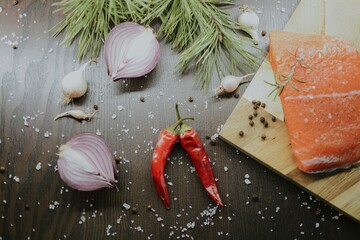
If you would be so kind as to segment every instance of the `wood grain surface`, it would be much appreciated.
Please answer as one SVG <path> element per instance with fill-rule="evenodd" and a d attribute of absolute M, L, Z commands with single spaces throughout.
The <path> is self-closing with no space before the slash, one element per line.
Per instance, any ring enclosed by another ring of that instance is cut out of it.
<path fill-rule="evenodd" d="M 188 239 L 359 239 L 360 232 L 358 224 L 334 210 L 222 141 L 217 139 L 212 146 L 206 136 L 216 136 L 239 100 L 230 95 L 214 99 L 212 92 L 205 93 L 194 88 L 192 74 L 181 75 L 174 73 L 178 55 L 169 44 L 161 42 L 161 59 L 155 70 L 146 77 L 112 83 L 107 75 L 102 53 L 97 64 L 86 69 L 85 76 L 89 84 L 89 91 L 86 96 L 70 105 L 58 104 L 61 94 L 59 82 L 65 74 L 78 68 L 82 64 L 75 60 L 76 43 L 69 47 L 59 45 L 63 36 L 53 39 L 48 30 L 63 17 L 60 13 L 52 15 L 52 1 L 40 0 L 21 0 L 14 6 L 11 1 L 0 1 L 0 166 L 6 169 L 0 176 L 0 239 Z M 174 107 L 176 102 L 180 102 L 180 109 L 184 115 L 193 115 L 196 119 L 190 124 L 198 130 L 213 164 L 214 171 L 225 206 L 217 209 L 202 187 L 185 152 L 176 144 L 166 167 L 167 178 L 172 201 L 171 210 L 165 210 L 152 185 L 150 167 L 152 152 L 160 129 L 173 123 L 176 119 Z M 60 179 L 56 169 L 58 147 L 77 132 L 100 132 L 120 160 L 117 166 L 119 173 L 117 177 L 119 190 L 107 189 L 94 192 L 78 192 L 67 187 Z M 261 19 L 260 30 L 282 29 L 300 0 L 265 0 L 251 1 L 235 1 L 236 6 L 227 9 L 235 19 L 237 15 L 237 5 L 247 3 L 254 7 Z M 73 108 L 90 109 L 95 104 L 99 106 L 99 113 L 92 121 L 85 124 L 69 119 L 52 120 L 59 113 Z M 136 208 L 137 213 L 123 209 L 124 202 Z M 260 47 L 266 50 L 268 37 L 261 37 Z M 210 88 L 215 88 L 220 81 L 215 75 Z M 241 97 L 247 85 L 243 85 L 237 91 Z M 140 96 L 145 96 L 145 103 L 139 100 Z M 243 182 L 247 176 L 251 184 Z M 187 101 L 190 96 L 194 98 L 193 102 Z M 152 206 L 152 212 L 147 209 L 148 205 Z M 30 126 L 25 126 L 24 117 Z M 12 43 L 18 46 L 13 50 Z"/>

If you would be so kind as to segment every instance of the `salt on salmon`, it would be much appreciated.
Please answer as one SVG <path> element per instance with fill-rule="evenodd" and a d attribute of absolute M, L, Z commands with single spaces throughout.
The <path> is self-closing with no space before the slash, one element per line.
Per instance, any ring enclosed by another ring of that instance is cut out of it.
<path fill-rule="evenodd" d="M 341 168 L 347 168 L 360 161 L 360 54 L 353 44 L 344 38 L 321 35 L 301 34 L 282 31 L 271 31 L 270 36 L 270 46 L 269 57 L 276 81 L 284 86 L 280 96 L 286 123 L 289 133 L 293 152 L 300 170 L 309 173 L 326 172 Z"/>

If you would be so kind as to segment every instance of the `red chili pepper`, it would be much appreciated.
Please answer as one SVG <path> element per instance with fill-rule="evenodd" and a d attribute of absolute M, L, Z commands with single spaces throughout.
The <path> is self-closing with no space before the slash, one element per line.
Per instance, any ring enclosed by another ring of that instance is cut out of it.
<path fill-rule="evenodd" d="M 217 187 L 210 161 L 201 141 L 199 136 L 195 129 L 188 125 L 181 123 L 180 131 L 179 136 L 179 141 L 181 145 L 188 154 L 191 160 L 200 179 L 202 184 L 212 199 L 219 205 L 223 206 Z M 178 108 L 178 104 L 176 104 L 176 109 L 178 118 L 180 118 Z"/>
<path fill-rule="evenodd" d="M 157 192 L 163 202 L 164 202 L 165 208 L 170 209 L 170 200 L 165 179 L 164 175 L 164 171 L 166 164 L 167 160 L 176 141 L 178 137 L 178 133 L 176 132 L 176 128 L 181 124 L 183 120 L 188 119 L 193 119 L 191 118 L 184 118 L 178 120 L 178 122 L 168 128 L 162 129 L 159 135 L 157 143 L 153 153 L 153 156 L 151 164 L 152 169 L 153 181 Z"/>

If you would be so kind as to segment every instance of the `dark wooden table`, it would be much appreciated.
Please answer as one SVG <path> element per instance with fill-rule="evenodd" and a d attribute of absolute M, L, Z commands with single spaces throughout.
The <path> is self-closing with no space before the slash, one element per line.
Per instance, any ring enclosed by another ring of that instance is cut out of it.
<path fill-rule="evenodd" d="M 192 74 L 182 76 L 174 73 L 178 55 L 166 43 L 161 44 L 161 59 L 155 70 L 145 78 L 114 82 L 109 81 L 102 54 L 98 64 L 87 68 L 85 76 L 90 86 L 87 96 L 69 105 L 58 104 L 61 96 L 60 81 L 65 74 L 78 68 L 82 64 L 75 60 L 76 46 L 64 47 L 59 44 L 62 38 L 52 38 L 48 30 L 62 18 L 61 14 L 52 14 L 51 1 L 39 0 L 21 0 L 14 6 L 11 1 L 2 0 L 0 5 L 0 166 L 6 168 L 0 175 L 0 239 L 207 239 L 360 239 L 360 228 L 357 223 L 327 206 L 227 144 L 218 139 L 212 145 L 205 136 L 215 136 L 239 100 L 232 95 L 217 99 L 212 92 L 205 93 L 193 88 Z M 154 189 L 151 179 L 150 162 L 159 130 L 175 121 L 174 104 L 180 102 L 182 113 L 196 117 L 191 124 L 198 130 L 213 164 L 214 171 L 225 207 L 216 207 L 202 187 L 185 152 L 176 144 L 166 168 L 172 205 L 171 210 L 165 210 Z M 121 160 L 117 165 L 119 191 L 108 189 L 92 192 L 78 192 L 64 185 L 56 171 L 58 147 L 78 132 L 99 132 Z M 260 30 L 282 29 L 300 0 L 247 0 L 240 3 L 247 3 L 255 8 L 261 19 Z M 97 117 L 85 124 L 69 119 L 52 120 L 58 113 L 74 108 L 91 109 L 95 105 L 99 106 Z M 267 49 L 267 36 L 261 38 L 261 47 Z M 136 208 L 138 213 L 123 208 L 124 203 Z M 240 95 L 247 89 L 245 85 L 236 90 Z M 220 81 L 215 77 L 210 88 L 214 88 Z M 236 18 L 236 7 L 227 10 Z M 251 184 L 244 183 L 246 173 L 250 178 Z M 148 205 L 152 206 L 152 212 L 147 209 Z M 187 100 L 193 96 L 193 103 Z M 141 96 L 145 98 L 144 102 L 140 101 Z"/>

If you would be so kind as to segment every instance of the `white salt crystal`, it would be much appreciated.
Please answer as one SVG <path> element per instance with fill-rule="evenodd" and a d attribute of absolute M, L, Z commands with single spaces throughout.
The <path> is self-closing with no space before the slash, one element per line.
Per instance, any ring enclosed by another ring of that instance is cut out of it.
<path fill-rule="evenodd" d="M 0 7 L 0 13 L 1 13 L 3 9 Z"/>
<path fill-rule="evenodd" d="M 40 170 L 41 168 L 41 162 L 38 162 L 35 168 L 36 170 Z"/>
<path fill-rule="evenodd" d="M 52 53 L 53 52 L 53 48 L 50 48 L 48 51 L 48 53 Z"/>
<path fill-rule="evenodd" d="M 96 135 L 100 136 L 101 134 L 100 130 L 98 128 L 96 131 Z"/>
<path fill-rule="evenodd" d="M 224 166 L 224 171 L 227 172 L 229 170 L 227 166 Z"/>
<path fill-rule="evenodd" d="M 251 184 L 251 181 L 249 179 L 245 179 L 244 181 L 247 185 Z"/>
<path fill-rule="evenodd" d="M 283 13 L 285 13 L 286 10 L 283 6 L 280 11 Z"/>
<path fill-rule="evenodd" d="M 250 176 L 249 174 L 245 174 L 244 178 L 245 177 L 247 180 L 248 178 L 249 180 Z"/>
<path fill-rule="evenodd" d="M 24 116 L 23 118 L 24 122 L 24 126 L 29 127 L 29 125 L 27 121 L 28 118 Z"/>
<path fill-rule="evenodd" d="M 115 114 L 114 113 L 111 117 L 113 120 L 117 118 L 117 115 Z"/>
<path fill-rule="evenodd" d="M 49 133 L 47 130 L 44 134 L 44 137 L 47 138 L 48 138 L 50 134 Z"/>
<path fill-rule="evenodd" d="M 125 210 L 129 210 L 131 206 L 129 204 L 125 203 L 124 202 L 123 206 Z"/>
<path fill-rule="evenodd" d="M 319 223 L 315 223 L 315 228 L 319 228 L 320 224 Z"/>
<path fill-rule="evenodd" d="M 15 182 L 19 182 L 20 181 L 19 177 L 15 176 L 14 175 L 13 179 Z"/>
<path fill-rule="evenodd" d="M 125 108 L 121 105 L 118 105 L 117 107 L 118 111 L 121 111 Z"/>
<path fill-rule="evenodd" d="M 157 217 L 157 221 L 160 222 L 164 220 L 160 217 Z"/>

